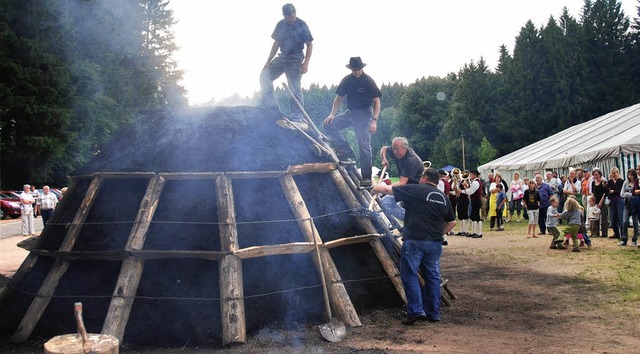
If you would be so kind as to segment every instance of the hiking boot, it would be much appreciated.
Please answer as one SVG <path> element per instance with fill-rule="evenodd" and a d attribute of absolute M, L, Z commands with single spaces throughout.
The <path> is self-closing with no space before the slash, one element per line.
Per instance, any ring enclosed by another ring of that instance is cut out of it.
<path fill-rule="evenodd" d="M 419 316 L 410 316 L 408 315 L 400 322 L 404 325 L 412 325 L 417 321 L 423 317 L 426 318 L 426 316 L 425 315 Z"/>

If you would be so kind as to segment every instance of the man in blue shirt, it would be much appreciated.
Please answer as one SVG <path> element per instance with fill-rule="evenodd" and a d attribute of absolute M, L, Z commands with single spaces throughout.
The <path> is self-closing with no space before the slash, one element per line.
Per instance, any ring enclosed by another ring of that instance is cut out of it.
<path fill-rule="evenodd" d="M 544 235 L 546 231 L 546 218 L 547 210 L 550 204 L 550 199 L 554 194 L 553 190 L 548 184 L 543 182 L 542 175 L 538 173 L 535 176 L 535 180 L 540 198 L 540 205 L 539 210 L 538 223 L 540 230 L 539 235 Z"/>
<path fill-rule="evenodd" d="M 287 79 L 288 84 L 295 98 L 303 106 L 303 97 L 301 85 L 301 76 L 307 72 L 313 48 L 312 42 L 313 38 L 306 23 L 297 17 L 295 8 L 292 4 L 288 3 L 281 8 L 284 19 L 278 22 L 272 34 L 274 41 L 269 56 L 260 76 L 262 99 L 262 107 L 266 108 L 279 109 L 274 93 L 273 82 L 284 73 Z M 289 108 L 289 119 L 295 122 L 303 122 L 303 113 L 298 107 L 293 98 L 291 98 Z M 306 54 L 302 53 L 306 44 Z M 278 49 L 280 52 L 277 57 Z"/>

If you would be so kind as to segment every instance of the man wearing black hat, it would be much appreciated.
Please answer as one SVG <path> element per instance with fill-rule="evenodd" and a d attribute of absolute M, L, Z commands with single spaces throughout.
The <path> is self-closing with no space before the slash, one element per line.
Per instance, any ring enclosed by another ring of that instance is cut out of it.
<path fill-rule="evenodd" d="M 274 94 L 273 81 L 285 73 L 288 84 L 296 99 L 303 105 L 303 97 L 301 85 L 301 76 L 308 71 L 308 67 L 313 47 L 312 43 L 313 39 L 307 24 L 296 16 L 296 9 L 292 4 L 288 3 L 281 8 L 284 19 L 278 22 L 272 34 L 274 41 L 267 61 L 260 75 L 260 81 L 262 97 L 262 107 L 279 109 Z M 293 98 L 291 98 L 289 108 L 290 114 L 289 119 L 295 122 L 303 122 L 303 113 L 298 107 Z M 303 55 L 303 49 L 306 44 L 306 51 Z M 279 50 L 279 55 L 275 57 Z"/>
<path fill-rule="evenodd" d="M 461 193 L 469 196 L 471 207 L 471 216 L 470 214 L 472 232 L 470 237 L 477 238 L 482 238 L 482 220 L 480 215 L 480 211 L 482 204 L 482 180 L 479 178 L 480 172 L 476 169 L 469 170 L 471 183 L 467 189 L 461 190 Z"/>
<path fill-rule="evenodd" d="M 360 57 L 352 57 L 346 67 L 351 70 L 351 74 L 344 77 L 336 89 L 336 96 L 333 103 L 331 112 L 323 123 L 328 136 L 333 139 L 335 149 L 339 158 L 344 159 L 356 156 L 348 143 L 341 134 L 341 130 L 353 126 L 358 144 L 362 177 L 361 186 L 366 187 L 371 186 L 372 165 L 372 156 L 370 142 L 372 133 L 376 133 L 381 106 L 380 100 L 381 92 L 372 78 L 362 71 L 365 66 Z M 345 95 L 347 99 L 347 109 L 344 113 L 336 115 Z"/>

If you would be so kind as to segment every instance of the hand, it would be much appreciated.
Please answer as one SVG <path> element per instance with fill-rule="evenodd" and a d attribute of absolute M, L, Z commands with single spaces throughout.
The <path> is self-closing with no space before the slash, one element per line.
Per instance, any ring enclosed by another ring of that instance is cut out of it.
<path fill-rule="evenodd" d="M 301 65 L 301 70 L 302 74 L 304 74 L 308 72 L 308 65 L 310 64 L 306 63 L 306 62 Z"/>
<path fill-rule="evenodd" d="M 335 117 L 335 115 L 334 114 L 330 114 L 323 122 L 324 127 L 325 126 L 331 124 Z"/>
<path fill-rule="evenodd" d="M 372 120 L 369 129 L 370 133 L 375 134 L 377 130 L 377 120 Z"/>
<path fill-rule="evenodd" d="M 383 167 L 389 167 L 389 163 L 388 160 L 384 159 L 383 161 L 382 159 L 382 163 Z"/>

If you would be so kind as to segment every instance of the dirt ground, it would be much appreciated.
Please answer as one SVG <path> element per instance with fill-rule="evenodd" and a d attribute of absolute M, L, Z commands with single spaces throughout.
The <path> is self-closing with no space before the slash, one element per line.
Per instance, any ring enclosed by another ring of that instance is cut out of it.
<path fill-rule="evenodd" d="M 122 353 L 419 353 L 636 353 L 640 352 L 639 324 L 640 312 L 640 250 L 636 247 L 620 247 L 615 240 L 600 238 L 593 240 L 593 248 L 575 254 L 569 250 L 549 250 L 550 235 L 526 239 L 526 224 L 513 222 L 506 225 L 506 232 L 489 231 L 488 222 L 484 228 L 484 239 L 450 236 L 442 258 L 442 273 L 457 296 L 452 307 L 443 307 L 441 323 L 417 323 L 411 327 L 400 324 L 403 313 L 401 308 L 383 309 L 360 314 L 363 326 L 349 329 L 347 337 L 339 343 L 329 343 L 322 340 L 316 326 L 302 324 L 298 330 L 264 329 L 257 333 L 250 333 L 246 344 L 221 350 L 185 347 L 157 349 L 121 348 Z M 0 241 L 0 285 L 14 274 L 27 253 L 14 246 L 22 237 L 12 237 Z M 0 343 L 0 351 L 7 353 L 41 353 L 42 342 L 19 346 Z"/>

